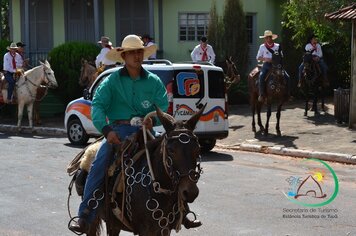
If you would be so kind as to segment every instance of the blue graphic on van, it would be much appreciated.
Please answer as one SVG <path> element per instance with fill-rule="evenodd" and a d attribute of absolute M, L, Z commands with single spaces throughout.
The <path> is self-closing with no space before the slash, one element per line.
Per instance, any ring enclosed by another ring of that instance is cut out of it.
<path fill-rule="evenodd" d="M 200 89 L 200 85 L 198 77 L 196 73 L 188 72 L 181 72 L 176 75 L 177 80 L 178 94 L 181 95 L 189 96 L 193 96 L 198 93 L 199 93 Z"/>

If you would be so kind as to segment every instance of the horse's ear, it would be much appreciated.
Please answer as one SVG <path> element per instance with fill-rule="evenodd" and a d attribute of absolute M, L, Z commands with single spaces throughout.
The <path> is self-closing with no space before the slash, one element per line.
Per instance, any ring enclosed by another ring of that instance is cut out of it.
<path fill-rule="evenodd" d="M 207 102 L 202 108 L 187 121 L 186 122 L 185 124 L 186 128 L 192 131 L 195 129 L 196 125 L 198 122 L 204 110 L 207 105 Z"/>
<path fill-rule="evenodd" d="M 155 105 L 157 116 L 162 124 L 167 133 L 173 130 L 174 130 L 175 126 L 174 123 L 175 121 L 173 117 L 166 113 L 162 112 L 162 111 L 159 107 Z"/>

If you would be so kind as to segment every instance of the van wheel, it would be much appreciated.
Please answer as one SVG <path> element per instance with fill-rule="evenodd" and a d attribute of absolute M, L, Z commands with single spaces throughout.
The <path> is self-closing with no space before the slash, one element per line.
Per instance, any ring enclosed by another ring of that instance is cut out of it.
<path fill-rule="evenodd" d="M 82 145 L 87 144 L 88 140 L 89 140 L 89 136 L 84 129 L 82 124 L 79 119 L 74 119 L 68 122 L 67 131 L 67 136 L 70 142 L 75 145 Z"/>
<path fill-rule="evenodd" d="M 199 141 L 201 148 L 201 150 L 204 154 L 204 152 L 208 152 L 212 150 L 214 147 L 216 143 L 216 139 L 199 139 Z"/>

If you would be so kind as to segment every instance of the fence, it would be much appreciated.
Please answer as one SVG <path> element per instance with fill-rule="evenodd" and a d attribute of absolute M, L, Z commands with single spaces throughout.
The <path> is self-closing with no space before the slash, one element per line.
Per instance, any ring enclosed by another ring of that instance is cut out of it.
<path fill-rule="evenodd" d="M 334 89 L 334 116 L 338 124 L 339 123 L 347 123 L 349 120 L 350 99 L 350 89 L 346 89 L 338 88 L 339 89 Z"/>
<path fill-rule="evenodd" d="M 40 60 L 43 61 L 47 59 L 48 61 L 48 52 L 31 52 L 27 55 L 29 56 L 31 66 L 34 67 L 39 65 L 39 62 Z"/>

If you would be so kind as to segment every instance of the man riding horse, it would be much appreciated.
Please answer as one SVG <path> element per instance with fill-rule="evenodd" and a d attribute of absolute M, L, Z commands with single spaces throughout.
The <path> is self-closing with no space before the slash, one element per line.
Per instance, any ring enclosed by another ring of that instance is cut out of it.
<path fill-rule="evenodd" d="M 310 53 L 312 54 L 312 58 L 314 62 L 318 67 L 318 70 L 321 72 L 324 86 L 328 86 L 329 83 L 327 77 L 327 66 L 323 59 L 323 54 L 321 46 L 318 42 L 316 35 L 312 34 L 309 38 L 307 43 L 305 47 L 305 51 Z M 299 67 L 299 74 L 298 87 L 301 87 L 302 79 L 302 75 L 304 68 L 304 64 L 303 61 Z"/>
<path fill-rule="evenodd" d="M 143 59 L 156 52 L 156 45 L 144 47 L 140 38 L 136 35 L 129 35 L 124 38 L 121 48 L 115 48 L 108 52 L 107 58 L 113 61 L 121 62 L 125 62 L 124 67 L 106 78 L 99 86 L 95 92 L 92 104 L 92 118 L 94 126 L 104 134 L 104 138 L 89 172 L 84 190 L 83 200 L 79 208 L 79 221 L 69 227 L 73 232 L 86 233 L 90 225 L 93 221 L 97 212 L 92 203 L 98 203 L 101 199 L 97 194 L 105 178 L 105 173 L 112 162 L 114 158 L 110 153 L 114 145 L 119 145 L 129 136 L 139 130 L 139 126 L 131 126 L 130 119 L 138 117 L 143 118 L 149 113 L 155 110 L 154 105 L 158 106 L 162 110 L 166 111 L 168 107 L 167 93 L 165 87 L 158 76 L 142 68 Z M 148 129 L 152 129 L 152 120 L 148 119 L 143 125 Z M 202 224 L 199 222 L 189 222 L 191 227 L 196 227 Z"/>
<path fill-rule="evenodd" d="M 18 69 L 22 69 L 23 64 L 23 60 L 19 53 L 18 54 L 16 50 L 18 49 L 16 43 L 11 43 L 7 48 L 8 52 L 4 55 L 3 62 L 4 77 L 8 83 L 7 96 L 5 103 L 12 103 L 13 99 L 13 93 L 15 86 L 16 81 L 15 80 L 14 76 Z"/>
<path fill-rule="evenodd" d="M 259 76 L 259 96 L 258 98 L 259 102 L 263 102 L 265 99 L 265 81 L 267 76 L 269 72 L 272 67 L 272 55 L 278 52 L 279 51 L 283 52 L 280 49 L 280 45 L 279 44 L 274 42 L 275 39 L 278 38 L 278 35 L 274 34 L 270 30 L 266 30 L 263 36 L 259 36 L 259 38 L 263 38 L 264 39 L 264 43 L 260 45 L 256 58 L 258 61 L 262 61 L 263 63 L 260 75 Z M 287 83 L 288 85 L 289 83 L 289 78 L 288 74 L 284 71 L 284 76 Z"/>

